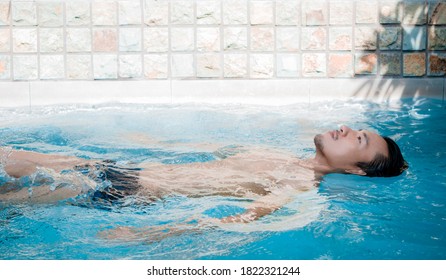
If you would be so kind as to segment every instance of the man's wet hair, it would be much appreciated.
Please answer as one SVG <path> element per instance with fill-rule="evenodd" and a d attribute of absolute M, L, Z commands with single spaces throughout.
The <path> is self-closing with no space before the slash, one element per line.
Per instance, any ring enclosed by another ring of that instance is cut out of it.
<path fill-rule="evenodd" d="M 372 161 L 367 163 L 363 162 L 358 162 L 357 165 L 360 168 L 366 173 L 366 176 L 373 177 L 390 177 L 399 175 L 408 168 L 408 164 L 404 159 L 399 147 L 394 140 L 388 137 L 384 136 L 382 138 L 386 141 L 388 148 L 388 158 L 382 154 L 377 154 Z"/>

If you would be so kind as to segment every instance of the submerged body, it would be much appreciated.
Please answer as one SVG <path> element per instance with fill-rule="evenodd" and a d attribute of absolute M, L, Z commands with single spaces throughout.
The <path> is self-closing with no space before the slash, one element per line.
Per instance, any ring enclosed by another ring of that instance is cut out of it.
<path fill-rule="evenodd" d="M 308 167 L 305 162 L 288 153 L 264 149 L 249 150 L 234 148 L 227 157 L 210 162 L 166 165 L 157 163 L 143 163 L 136 166 L 120 166 L 113 162 L 86 160 L 73 157 L 41 154 L 32 152 L 1 149 L 0 155 L 4 160 L 3 166 L 7 174 L 15 179 L 3 186 L 0 195 L 0 201 L 19 202 L 23 201 L 46 203 L 74 197 L 89 192 L 92 206 L 109 207 L 120 203 L 130 195 L 140 202 L 149 203 L 171 195 L 181 195 L 189 197 L 220 196 L 242 197 L 254 201 L 243 215 L 226 219 L 225 221 L 242 221 L 254 220 L 272 212 L 289 202 L 293 194 L 306 191 L 317 186 L 318 182 L 314 170 Z M 13 183 L 20 184 L 20 179 L 28 176 L 34 176 L 35 186 L 31 194 L 27 188 L 13 188 Z M 35 176 L 43 172 L 48 176 Z M 98 184 L 107 183 L 98 188 Z"/>
<path fill-rule="evenodd" d="M 295 195 L 317 187 L 321 176 L 330 173 L 347 173 L 372 176 L 398 176 L 404 169 L 404 160 L 397 145 L 391 140 L 370 131 L 354 130 L 346 126 L 341 126 L 339 130 L 330 131 L 315 136 L 316 153 L 314 158 L 301 160 L 291 154 L 268 149 L 251 149 L 229 148 L 225 155 L 218 160 L 207 162 L 169 165 L 152 163 L 121 167 L 114 162 L 85 160 L 73 157 L 50 155 L 21 151 L 2 151 L 1 156 L 5 172 L 11 177 L 20 178 L 37 174 L 42 170 L 51 176 L 46 184 L 44 175 L 36 193 L 29 193 L 23 187 L 17 191 L 1 191 L 0 201 L 24 201 L 47 202 L 75 197 L 84 193 L 91 194 L 88 202 L 81 201 L 77 203 L 108 208 L 116 204 L 125 205 L 128 198 L 134 199 L 129 203 L 139 202 L 149 203 L 170 195 L 181 195 L 189 197 L 198 197 L 220 195 L 246 198 L 251 202 L 242 213 L 218 219 L 218 223 L 248 223 L 270 214 L 293 200 Z M 129 235 L 128 229 L 121 233 L 118 229 L 116 236 Z"/>

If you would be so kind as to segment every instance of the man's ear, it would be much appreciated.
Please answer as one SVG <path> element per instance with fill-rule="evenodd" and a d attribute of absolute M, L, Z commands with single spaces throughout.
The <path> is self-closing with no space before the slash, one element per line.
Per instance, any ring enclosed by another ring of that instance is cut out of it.
<path fill-rule="evenodd" d="M 346 173 L 357 175 L 364 176 L 366 175 L 366 172 L 360 168 L 358 167 L 354 168 L 345 170 Z"/>

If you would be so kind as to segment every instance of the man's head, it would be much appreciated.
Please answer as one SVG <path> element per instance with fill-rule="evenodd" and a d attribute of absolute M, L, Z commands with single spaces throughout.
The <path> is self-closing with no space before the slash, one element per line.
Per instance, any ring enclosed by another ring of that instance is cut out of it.
<path fill-rule="evenodd" d="M 316 147 L 316 157 L 320 162 L 324 162 L 333 172 L 342 172 L 360 175 L 389 177 L 401 174 L 407 167 L 406 163 L 397 144 L 391 139 L 387 137 L 383 137 L 373 132 L 364 130 L 353 130 L 346 126 L 341 126 L 339 130 L 330 131 L 323 134 L 319 134 L 315 136 L 314 140 Z"/>

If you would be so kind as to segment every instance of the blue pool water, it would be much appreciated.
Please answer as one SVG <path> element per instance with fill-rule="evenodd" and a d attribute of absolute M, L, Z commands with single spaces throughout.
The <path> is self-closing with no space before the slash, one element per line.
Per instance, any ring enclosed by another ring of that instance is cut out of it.
<path fill-rule="evenodd" d="M 158 240 L 146 241 L 119 241 L 102 239 L 97 233 L 120 226 L 141 227 L 174 224 L 198 213 L 212 217 L 222 217 L 238 213 L 243 209 L 230 197 L 217 197 L 190 198 L 178 195 L 168 197 L 149 206 L 136 205 L 113 210 L 79 207 L 63 201 L 51 204 L 0 204 L 0 259 L 446 259 L 446 123 L 446 111 L 441 101 L 420 99 L 392 104 L 378 105 L 364 102 L 347 104 L 336 102 L 275 107 L 237 106 L 142 106 L 130 105 L 87 107 L 68 106 L 48 108 L 0 110 L 0 145 L 37 152 L 69 155 L 93 159 L 109 159 L 121 162 L 158 162 L 166 164 L 177 164 L 218 160 L 214 150 L 230 145 L 255 146 L 279 148 L 303 158 L 311 156 L 314 151 L 313 136 L 317 133 L 338 128 L 342 123 L 354 128 L 370 129 L 393 138 L 398 142 L 410 167 L 403 175 L 393 178 L 372 178 L 335 174 L 325 176 L 316 192 L 297 199 L 309 209 L 317 210 L 310 220 L 298 216 L 272 228 L 268 226 L 245 230 L 210 228 L 197 232 L 192 231 Z M 8 179 L 0 167 L 0 184 Z M 286 209 L 273 214 L 287 216 Z"/>

